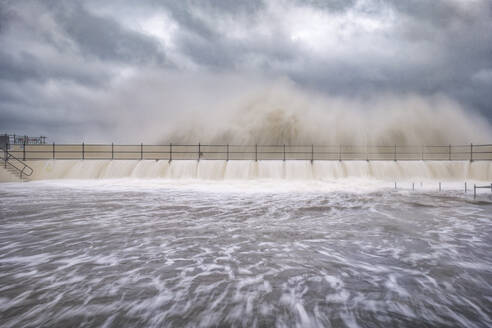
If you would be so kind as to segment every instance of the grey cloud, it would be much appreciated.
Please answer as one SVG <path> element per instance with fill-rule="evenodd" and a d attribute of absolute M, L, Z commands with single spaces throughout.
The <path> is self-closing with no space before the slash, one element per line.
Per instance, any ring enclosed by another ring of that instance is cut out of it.
<path fill-rule="evenodd" d="M 164 64 L 164 53 L 160 51 L 156 42 L 148 37 L 126 29 L 113 19 L 106 17 L 102 17 L 92 14 L 83 5 L 77 5 L 73 6 L 65 6 L 61 8 L 56 8 L 56 18 L 61 27 L 67 32 L 70 37 L 80 48 L 83 54 L 87 56 L 94 56 L 102 60 L 120 61 L 139 64 L 155 63 L 160 64 Z"/>
<path fill-rule="evenodd" d="M 57 59 L 50 60 L 43 58 L 37 58 L 34 54 L 27 52 L 22 52 L 18 55 L 14 56 L 0 49 L 0 69 L 1 75 L 0 79 L 5 80 L 20 82 L 27 80 L 35 80 L 40 83 L 44 83 L 50 80 L 55 79 L 76 81 L 78 83 L 95 87 L 103 85 L 110 79 L 110 74 L 103 69 L 100 70 L 96 68 L 102 65 L 94 65 L 88 64 L 85 69 L 79 66 L 74 61 L 63 64 L 55 61 Z"/>
<path fill-rule="evenodd" d="M 16 58 L 10 54 L 0 49 L 0 71 L 2 75 L 2 79 L 17 81 L 21 81 L 25 79 L 35 79 L 39 77 L 39 74 L 35 68 L 36 67 L 29 67 L 31 66 L 29 62 L 36 60 L 32 55 L 26 54 L 21 55 L 21 58 Z"/>
<path fill-rule="evenodd" d="M 48 2 L 41 4 L 33 1 L 31 7 L 24 3 L 18 7 L 12 5 L 8 6 L 0 6 L 2 12 L 9 12 L 12 18 L 9 25 L 10 29 L 5 28 L 0 35 L 0 39 L 5 46 L 0 52 L 0 69 L 2 73 L 1 79 L 10 79 L 21 80 L 25 78 L 42 80 L 53 79 L 63 79 L 74 80 L 84 84 L 97 86 L 109 80 L 110 69 L 116 65 L 166 65 L 165 56 L 157 41 L 148 36 L 126 29 L 113 19 L 108 17 L 100 17 L 91 13 L 77 2 Z M 24 43 L 34 45 L 33 49 L 20 47 L 19 39 Z M 39 53 L 35 48 L 41 48 L 46 54 Z M 45 20 L 38 20 L 34 16 L 42 16 Z M 46 24 L 46 17 L 50 18 Z"/>
<path fill-rule="evenodd" d="M 492 14 L 492 3 L 489 1 L 477 1 L 473 2 L 463 1 L 433 0 L 435 1 L 415 0 L 407 1 L 390 0 L 386 1 L 400 13 L 410 16 L 419 21 L 432 24 L 438 29 L 449 28 L 452 24 L 459 23 L 470 25 L 476 21 L 478 11 L 480 15 L 489 16 Z"/>

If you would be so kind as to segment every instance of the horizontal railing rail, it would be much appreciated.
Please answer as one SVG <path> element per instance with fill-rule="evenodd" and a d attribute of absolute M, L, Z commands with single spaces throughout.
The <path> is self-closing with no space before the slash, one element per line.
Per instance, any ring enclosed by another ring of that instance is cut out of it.
<path fill-rule="evenodd" d="M 406 161 L 426 160 L 439 161 L 492 161 L 492 144 L 448 145 L 426 145 L 422 146 L 408 145 L 278 145 L 267 145 L 187 144 L 148 145 L 142 144 L 131 145 L 111 144 L 52 144 L 13 145 L 8 152 L 23 160 L 44 160 L 49 159 L 72 160 L 89 160 L 93 159 L 106 160 L 227 160 L 279 160 L 338 161 L 361 160 L 372 161 L 383 160 Z"/>

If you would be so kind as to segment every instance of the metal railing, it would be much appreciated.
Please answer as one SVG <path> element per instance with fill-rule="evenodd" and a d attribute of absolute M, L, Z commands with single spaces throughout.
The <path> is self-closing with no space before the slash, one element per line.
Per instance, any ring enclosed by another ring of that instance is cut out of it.
<path fill-rule="evenodd" d="M 2 154 L 2 158 L 0 159 L 5 163 L 3 163 L 5 168 L 12 168 L 16 170 L 20 176 L 21 180 L 24 176 L 31 176 L 33 172 L 33 169 L 21 160 L 16 157 L 13 155 L 8 151 L 4 150 L 0 152 Z"/>
<path fill-rule="evenodd" d="M 372 146 L 338 145 L 214 145 L 207 144 L 185 145 L 181 144 L 151 145 L 140 144 L 136 145 L 100 144 L 53 144 L 30 145 L 12 145 L 9 152 L 24 160 L 44 160 L 48 159 L 71 160 L 170 160 L 297 160 L 320 161 L 346 161 L 355 160 L 378 161 L 382 160 L 405 161 L 418 161 L 422 160 L 437 161 L 492 161 L 492 144 L 446 145 L 406 146 L 394 145 Z"/>
<path fill-rule="evenodd" d="M 474 199 L 476 199 L 477 193 L 477 189 L 490 189 L 492 192 L 492 183 L 489 185 L 480 186 L 474 185 Z"/>

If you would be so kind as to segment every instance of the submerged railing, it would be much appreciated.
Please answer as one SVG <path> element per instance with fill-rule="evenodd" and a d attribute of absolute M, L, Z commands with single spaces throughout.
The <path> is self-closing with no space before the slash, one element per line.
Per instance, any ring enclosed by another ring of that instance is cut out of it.
<path fill-rule="evenodd" d="M 11 145 L 9 152 L 24 160 L 44 160 L 48 159 L 71 160 L 170 160 L 285 160 L 334 161 L 365 160 L 370 161 L 390 160 L 397 161 L 418 161 L 422 160 L 437 161 L 492 161 L 492 144 L 446 145 L 406 146 L 394 145 L 371 146 L 337 145 L 220 145 L 199 144 L 193 145 L 172 144 L 162 145 L 147 145 L 87 144 L 53 144 L 39 144 Z"/>
<path fill-rule="evenodd" d="M 474 185 L 474 199 L 476 199 L 477 193 L 477 189 L 490 189 L 492 192 L 492 183 L 489 185 L 480 186 Z"/>

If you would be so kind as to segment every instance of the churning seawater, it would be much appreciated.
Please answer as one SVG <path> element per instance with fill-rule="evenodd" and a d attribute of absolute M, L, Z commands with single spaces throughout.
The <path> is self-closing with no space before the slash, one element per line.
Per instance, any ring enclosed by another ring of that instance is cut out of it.
<path fill-rule="evenodd" d="M 257 182 L 233 183 L 195 183 L 130 180 L 104 180 L 100 181 L 60 181 L 0 184 L 0 326 L 5 327 L 341 327 L 485 327 L 492 325 L 492 196 L 482 192 L 476 200 L 460 191 L 437 192 L 433 190 L 395 191 L 388 186 L 372 186 L 363 190 L 304 185 L 300 182 L 270 185 Z"/>

